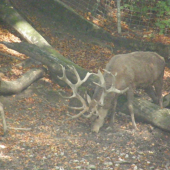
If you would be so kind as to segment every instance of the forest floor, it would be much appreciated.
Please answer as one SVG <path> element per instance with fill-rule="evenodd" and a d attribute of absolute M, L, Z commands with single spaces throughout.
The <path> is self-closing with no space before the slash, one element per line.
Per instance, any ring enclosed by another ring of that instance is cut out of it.
<path fill-rule="evenodd" d="M 21 93 L 10 96 L 1 96 L 0 100 L 3 104 L 8 126 L 13 127 L 32 128 L 28 131 L 14 130 L 10 129 L 5 137 L 3 134 L 2 125 L 0 125 L 0 170 L 73 170 L 77 169 L 84 170 L 92 169 L 101 170 L 152 170 L 166 170 L 170 169 L 170 134 L 143 122 L 137 122 L 139 131 L 133 133 L 133 129 L 130 117 L 122 113 L 117 114 L 115 124 L 113 129 L 107 129 L 108 123 L 108 119 L 98 134 L 90 133 L 90 120 L 82 118 L 74 120 L 66 120 L 68 117 L 68 113 L 73 114 L 68 111 L 67 106 L 69 101 L 64 99 L 59 96 L 58 91 L 64 90 L 70 96 L 70 89 L 64 89 L 53 83 L 48 76 L 48 75 L 34 83 L 28 88 Z M 112 56 L 118 53 L 126 53 L 131 51 L 121 48 L 107 48 L 115 45 L 93 38 L 76 34 L 74 31 L 70 32 L 59 23 L 57 27 L 53 25 L 53 19 L 48 16 L 44 15 L 34 8 L 28 1 L 16 0 L 13 3 L 20 11 L 48 41 L 51 45 L 63 55 L 81 66 L 95 72 L 99 69 L 104 68 L 106 64 Z M 11 81 L 17 78 L 30 68 L 35 66 L 33 65 L 28 68 L 15 66 L 29 57 L 8 49 L 0 44 L 0 69 L 8 68 L 4 73 L 3 79 Z M 0 22 L 0 41 L 17 42 L 23 41 L 19 35 L 5 23 Z M 164 79 L 164 95 L 169 92 L 169 85 L 170 73 L 168 68 L 166 68 Z"/>

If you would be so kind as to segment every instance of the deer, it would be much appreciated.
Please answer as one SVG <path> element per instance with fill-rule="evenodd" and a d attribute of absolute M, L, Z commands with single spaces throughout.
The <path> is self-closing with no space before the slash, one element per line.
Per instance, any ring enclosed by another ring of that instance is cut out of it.
<path fill-rule="evenodd" d="M 69 68 L 73 71 L 77 78 L 77 83 L 73 84 L 66 76 L 65 67 L 62 66 L 63 76 L 58 78 L 66 82 L 71 88 L 73 92 L 73 96 L 66 97 L 70 99 L 73 98 L 77 98 L 81 102 L 82 106 L 80 107 L 71 107 L 71 109 L 81 110 L 77 115 L 71 116 L 71 118 L 77 118 L 81 116 L 88 118 L 95 117 L 93 121 L 91 131 L 98 133 L 100 129 L 103 125 L 106 117 L 110 109 L 112 109 L 112 114 L 110 120 L 111 124 L 113 124 L 115 119 L 116 109 L 118 96 L 121 94 L 126 94 L 127 98 L 128 108 L 131 116 L 132 124 L 135 130 L 138 130 L 135 120 L 133 108 L 134 91 L 138 88 L 142 88 L 148 95 L 153 101 L 156 104 L 163 108 L 162 99 L 163 76 L 164 76 L 165 63 L 164 58 L 155 52 L 149 52 L 138 51 L 130 53 L 124 54 L 120 54 L 113 56 L 107 64 L 103 75 L 99 69 L 97 73 L 92 73 L 88 72 L 82 81 L 80 77 L 74 66 Z M 93 82 L 96 86 L 92 99 L 87 93 L 84 99 L 78 92 L 78 88 L 92 75 L 96 75 L 99 79 L 99 83 Z"/>

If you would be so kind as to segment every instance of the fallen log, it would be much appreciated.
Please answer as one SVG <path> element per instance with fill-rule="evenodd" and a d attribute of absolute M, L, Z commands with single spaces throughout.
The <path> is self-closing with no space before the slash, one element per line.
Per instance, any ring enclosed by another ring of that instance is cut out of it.
<path fill-rule="evenodd" d="M 163 107 L 168 107 L 169 109 L 170 105 L 170 94 L 168 94 L 164 96 L 163 99 Z"/>
<path fill-rule="evenodd" d="M 18 79 L 13 81 L 2 81 L 4 80 L 0 79 L 0 95 L 4 95 L 15 94 L 20 92 L 27 88 L 27 87 L 35 81 L 45 76 L 43 75 L 46 73 L 46 69 L 44 68 L 34 68 L 30 70 L 24 74 Z"/>
<path fill-rule="evenodd" d="M 141 99 L 137 98 L 135 98 L 133 102 L 134 110 L 134 112 L 136 120 L 143 121 L 152 124 L 152 125 L 157 127 L 163 130 L 170 132 L 170 109 L 165 108 L 161 109 L 159 106 L 152 103 L 146 100 Z M 122 107 L 119 108 L 120 111 L 126 114 L 129 114 L 128 107 L 126 102 Z"/>

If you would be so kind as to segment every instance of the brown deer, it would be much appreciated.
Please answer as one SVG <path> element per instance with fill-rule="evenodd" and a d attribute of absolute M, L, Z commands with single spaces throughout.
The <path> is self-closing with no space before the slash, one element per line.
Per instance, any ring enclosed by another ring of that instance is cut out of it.
<path fill-rule="evenodd" d="M 81 80 L 75 68 L 71 67 L 77 77 L 77 84 L 72 84 L 67 78 L 65 73 L 65 69 L 62 65 L 63 73 L 63 77 L 58 77 L 64 81 L 73 89 L 73 94 L 70 98 L 77 97 L 81 102 L 83 107 L 77 108 L 77 107 L 72 109 L 78 109 L 82 111 L 78 114 L 71 118 L 76 118 L 82 115 L 88 118 L 95 114 L 97 118 L 94 121 L 92 128 L 92 132 L 98 132 L 103 125 L 104 124 L 104 120 L 110 108 L 113 107 L 113 111 L 112 115 L 111 122 L 114 122 L 115 113 L 116 111 L 117 99 L 120 94 L 126 93 L 128 102 L 128 108 L 131 115 L 132 123 L 135 129 L 137 129 L 134 116 L 133 107 L 134 90 L 137 88 L 143 88 L 146 92 L 152 99 L 154 103 L 159 104 L 162 108 L 162 93 L 163 79 L 165 64 L 164 58 L 154 52 L 144 52 L 140 51 L 138 52 L 134 52 L 126 54 L 122 54 L 114 56 L 109 62 L 106 66 L 104 76 L 99 70 L 97 74 L 94 73 L 88 73 L 83 80 Z M 97 87 L 96 88 L 92 99 L 87 95 L 87 103 L 78 93 L 78 89 L 88 78 L 88 77 L 93 74 L 98 76 L 100 80 L 100 83 L 95 83 Z M 89 114 L 85 114 L 88 110 Z"/>

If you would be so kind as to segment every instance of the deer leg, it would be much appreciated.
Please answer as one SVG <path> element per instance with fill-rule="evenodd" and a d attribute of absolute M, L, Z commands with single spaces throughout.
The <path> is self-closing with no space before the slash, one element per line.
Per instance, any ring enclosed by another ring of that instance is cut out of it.
<path fill-rule="evenodd" d="M 158 97 L 156 95 L 154 88 L 151 86 L 148 87 L 144 89 L 145 91 L 153 101 L 155 104 L 158 104 Z"/>
<path fill-rule="evenodd" d="M 133 101 L 134 95 L 133 88 L 131 87 L 129 87 L 129 90 L 127 92 L 128 106 L 129 111 L 131 115 L 132 123 L 135 130 L 139 129 L 137 128 L 134 116 L 133 105 Z"/>
<path fill-rule="evenodd" d="M 158 79 L 154 84 L 155 90 L 158 100 L 157 104 L 159 104 L 161 108 L 163 108 L 162 97 L 162 92 L 163 82 L 163 78 L 162 77 Z"/>
<path fill-rule="evenodd" d="M 115 98 L 112 103 L 113 105 L 112 110 L 111 108 L 111 113 L 110 124 L 113 125 L 115 119 L 116 111 L 117 101 L 117 97 L 115 95 Z"/>
<path fill-rule="evenodd" d="M 94 122 L 92 126 L 92 132 L 94 132 L 98 133 L 101 127 L 103 126 L 106 115 L 107 117 L 108 109 L 100 108 L 98 112 L 99 112 L 99 116 L 98 117 Z"/>

